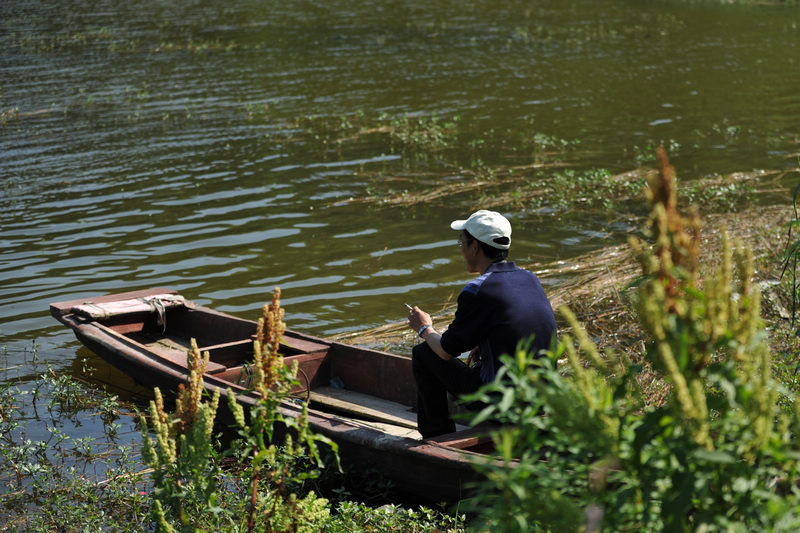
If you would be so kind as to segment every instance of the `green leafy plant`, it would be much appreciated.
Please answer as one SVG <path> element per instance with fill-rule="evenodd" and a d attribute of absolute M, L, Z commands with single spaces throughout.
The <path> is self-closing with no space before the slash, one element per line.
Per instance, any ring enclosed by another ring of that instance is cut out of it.
<path fill-rule="evenodd" d="M 111 411 L 118 405 L 115 397 L 89 387 L 70 376 L 58 374 L 48 367 L 33 384 L 24 384 L 7 380 L 0 385 L 0 521 L 6 531 L 50 531 L 61 528 L 91 530 L 106 528 L 118 531 L 139 531 L 143 526 L 146 509 L 146 499 L 139 491 L 143 478 L 141 464 L 131 449 L 114 443 L 119 428 Z M 103 425 L 103 435 L 75 436 L 76 430 L 97 412 Z M 36 426 L 45 427 L 46 433 L 37 432 Z M 36 406 L 44 400 L 45 410 Z"/>
<path fill-rule="evenodd" d="M 446 121 L 442 121 L 436 116 L 428 117 L 411 117 L 406 114 L 399 118 L 392 121 L 390 133 L 391 138 L 398 141 L 407 147 L 423 149 L 433 151 L 439 150 L 454 146 L 457 139 L 457 126 L 460 118 L 456 116 Z"/>
<path fill-rule="evenodd" d="M 189 378 L 186 386 L 180 387 L 174 413 L 166 412 L 160 391 L 155 389 L 155 398 L 150 407 L 150 423 L 155 434 L 155 445 L 150 439 L 147 424 L 143 425 L 144 458 L 153 470 L 153 503 L 150 517 L 160 531 L 172 531 L 178 528 L 239 528 L 250 532 L 258 528 L 267 531 L 315 531 L 329 515 L 328 501 L 309 490 L 301 498 L 296 492 L 305 480 L 316 477 L 324 465 L 316 443 L 324 443 L 336 452 L 335 444 L 309 430 L 305 404 L 297 417 L 283 416 L 282 405 L 297 382 L 297 367 L 287 368 L 279 351 L 281 337 L 285 331 L 284 314 L 280 306 L 280 290 L 276 287 L 272 303 L 264 306 L 264 316 L 259 320 L 257 338 L 254 342 L 253 389 L 261 399 L 246 413 L 231 389 L 227 391 L 228 405 L 237 423 L 239 441 L 233 444 L 230 454 L 237 465 L 235 474 L 227 475 L 220 467 L 220 456 L 213 430 L 220 395 L 218 390 L 208 401 L 204 401 L 202 376 L 209 361 L 209 353 L 201 354 L 193 340 L 188 357 Z M 220 479 L 234 484 L 236 479 L 248 479 L 246 487 L 239 487 L 227 493 L 229 500 L 224 507 L 219 491 Z"/>
<path fill-rule="evenodd" d="M 248 424 L 244 410 L 236 401 L 232 390 L 228 391 L 229 406 L 237 422 L 240 438 L 239 458 L 250 461 L 246 468 L 251 486 L 248 514 L 248 531 L 254 530 L 256 515 L 261 516 L 268 530 L 317 531 L 320 522 L 328 517 L 328 501 L 309 491 L 304 498 L 299 498 L 294 491 L 303 481 L 319 476 L 319 469 L 324 466 L 317 443 L 323 443 L 336 452 L 336 445 L 325 437 L 310 432 L 307 421 L 307 404 L 303 404 L 301 416 L 288 418 L 281 413 L 280 406 L 289 396 L 291 390 L 299 383 L 296 377 L 297 365 L 288 369 L 279 353 L 280 341 L 285 330 L 284 312 L 280 305 L 280 289 L 276 287 L 271 304 L 264 306 L 264 313 L 258 324 L 257 338 L 254 342 L 254 390 L 260 394 L 260 402 L 251 409 Z M 275 442 L 276 431 L 279 427 L 286 434 L 282 446 Z M 311 458 L 311 465 L 305 462 Z"/>
<path fill-rule="evenodd" d="M 439 533 L 452 533 L 464 531 L 465 515 L 450 516 L 428 508 L 408 509 L 395 505 L 386 505 L 376 509 L 370 507 L 362 503 L 343 501 L 336 508 L 335 513 L 320 531 L 324 533 L 350 533 L 356 531 L 366 533 L 420 533 L 424 532 Z"/>
<path fill-rule="evenodd" d="M 538 359 L 522 345 L 513 357 L 506 357 L 500 379 L 475 397 L 491 404 L 477 417 L 495 419 L 504 424 L 495 439 L 504 465 L 480 465 L 487 477 L 478 511 L 481 527 L 518 531 L 540 530 L 565 531 L 585 530 L 714 531 L 792 530 L 800 525 L 800 492 L 796 488 L 800 448 L 795 439 L 800 423 L 797 409 L 784 412 L 777 403 L 778 389 L 771 376 L 770 359 L 759 311 L 759 292 L 752 282 L 752 257 L 746 249 L 733 250 L 724 238 L 718 267 L 701 283 L 698 261 L 700 226 L 697 212 L 685 217 L 678 212 L 675 174 L 662 150 L 657 151 L 661 171 L 649 181 L 650 218 L 646 230 L 651 244 L 631 238 L 632 251 L 643 272 L 631 293 L 638 320 L 648 339 L 645 352 L 636 360 L 598 350 L 569 310 L 561 309 L 573 333 L 564 335 L 558 350 Z M 651 406 L 637 385 L 645 365 L 657 369 L 671 389 L 667 401 Z"/>
<path fill-rule="evenodd" d="M 218 391 L 207 404 L 202 401 L 202 376 L 208 363 L 209 354 L 201 355 L 194 340 L 188 357 L 189 377 L 187 386 L 180 389 L 174 414 L 165 410 L 163 398 L 159 389 L 155 388 L 155 398 L 150 404 L 150 423 L 155 434 L 156 444 L 153 444 L 148 434 L 148 426 L 144 419 L 142 424 L 143 442 L 143 458 L 152 469 L 153 491 L 153 504 L 151 508 L 151 518 L 161 531 L 173 531 L 170 518 L 174 516 L 181 527 L 203 527 L 209 511 L 216 511 L 218 506 L 217 481 L 219 474 L 217 456 L 212 440 L 213 425 L 219 400 Z"/>

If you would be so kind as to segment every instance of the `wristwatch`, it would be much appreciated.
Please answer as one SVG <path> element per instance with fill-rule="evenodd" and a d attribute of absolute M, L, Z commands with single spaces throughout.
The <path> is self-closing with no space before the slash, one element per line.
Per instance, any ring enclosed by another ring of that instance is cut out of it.
<path fill-rule="evenodd" d="M 421 338 L 425 338 L 423 336 L 423 334 L 428 328 L 432 328 L 432 324 L 425 324 L 419 329 L 418 334 Z"/>

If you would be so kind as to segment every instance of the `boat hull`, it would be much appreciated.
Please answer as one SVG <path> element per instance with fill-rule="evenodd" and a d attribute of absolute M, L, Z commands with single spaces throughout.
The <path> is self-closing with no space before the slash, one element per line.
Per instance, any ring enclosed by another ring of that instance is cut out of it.
<path fill-rule="evenodd" d="M 284 336 L 287 365 L 297 361 L 301 386 L 295 398 L 283 402 L 279 408 L 285 417 L 297 417 L 302 409 L 302 401 L 312 399 L 308 412 L 309 429 L 336 442 L 344 471 L 376 471 L 392 482 L 398 490 L 411 494 L 416 499 L 436 503 L 455 502 L 469 496 L 471 486 L 480 479 L 472 463 L 490 460 L 484 452 L 489 446 L 485 428 L 471 428 L 429 440 L 422 440 L 413 428 L 414 384 L 408 357 L 328 341 L 289 330 Z M 154 343 L 147 335 L 159 337 L 152 314 L 148 311 L 99 319 L 82 316 L 73 310 L 88 298 L 51 304 L 51 314 L 74 332 L 79 341 L 107 362 L 144 385 L 172 392 L 189 377 L 180 346 L 164 347 L 165 342 L 185 342 L 184 336 L 194 333 L 203 339 L 198 344 L 211 347 L 211 368 L 203 377 L 204 388 L 210 393 L 219 390 L 222 397 L 220 413 L 223 423 L 230 422 L 225 398 L 232 393 L 241 405 L 252 405 L 259 400 L 241 379 L 256 328 L 256 323 L 202 307 L 194 306 L 166 311 L 163 335 Z M 342 414 L 340 404 L 317 406 L 318 390 L 329 390 L 332 383 L 341 384 L 363 398 L 399 409 L 399 416 L 366 406 Z M 176 293 L 168 289 L 151 289 L 90 298 L 93 305 Z"/>

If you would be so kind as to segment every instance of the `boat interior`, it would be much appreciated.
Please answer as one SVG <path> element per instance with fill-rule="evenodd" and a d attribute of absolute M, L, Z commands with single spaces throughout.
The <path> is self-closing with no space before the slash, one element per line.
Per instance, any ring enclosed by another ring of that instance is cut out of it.
<path fill-rule="evenodd" d="M 297 364 L 299 385 L 292 391 L 293 395 L 309 402 L 311 408 L 331 413 L 360 425 L 398 436 L 422 439 L 416 428 L 416 388 L 411 368 L 411 358 L 335 342 L 329 342 L 287 330 L 283 337 L 280 350 L 286 365 Z M 148 312 L 130 313 L 96 320 L 97 324 L 115 335 L 121 335 L 184 367 L 191 340 L 194 338 L 201 352 L 210 352 L 210 361 L 205 373 L 247 389 L 250 382 L 256 326 L 254 322 L 204 308 L 178 306 L 166 309 L 163 313 Z M 486 431 L 459 425 L 456 432 L 433 440 L 447 446 L 482 453 L 490 452 L 494 447 L 491 438 L 485 435 Z"/>

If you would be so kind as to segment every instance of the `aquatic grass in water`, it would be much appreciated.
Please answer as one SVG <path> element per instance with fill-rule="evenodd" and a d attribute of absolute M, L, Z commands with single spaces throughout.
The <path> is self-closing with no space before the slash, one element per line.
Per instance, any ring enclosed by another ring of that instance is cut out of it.
<path fill-rule="evenodd" d="M 549 167 L 570 166 L 569 158 L 576 153 L 579 143 L 555 137 L 534 129 L 512 132 L 497 141 L 498 132 L 478 132 L 475 124 L 467 124 L 457 116 L 451 118 L 402 116 L 393 119 L 385 115 L 370 119 L 364 112 L 349 116 L 311 116 L 297 119 L 293 137 L 283 136 L 282 140 L 305 148 L 314 147 L 321 153 L 333 153 L 345 159 L 347 148 L 372 137 L 373 142 L 382 137 L 388 140 L 390 152 L 404 154 L 404 170 L 394 172 L 388 169 L 372 171 L 362 166 L 358 173 L 370 178 L 369 196 L 349 199 L 346 203 L 358 202 L 408 206 L 439 201 L 452 196 L 468 196 L 470 192 L 477 193 L 480 204 L 492 207 L 512 206 L 526 210 L 566 213 L 588 209 L 636 217 L 643 215 L 640 201 L 651 169 L 642 168 L 616 174 L 606 169 L 568 169 L 546 172 Z M 733 211 L 757 193 L 755 182 L 762 181 L 769 172 L 754 172 L 701 178 L 687 183 L 681 189 L 682 199 L 711 211 Z M 428 171 L 410 168 L 410 161 L 425 162 Z M 463 146 L 471 152 L 469 166 L 464 166 Z M 429 167 L 435 158 L 440 167 L 435 171 Z M 519 158 L 529 159 L 529 164 L 519 164 Z M 401 190 L 392 187 L 399 183 L 403 185 Z M 487 165 L 488 158 L 497 161 Z M 509 192 L 508 185 L 516 185 Z"/>
<path fill-rule="evenodd" d="M 143 36 L 124 30 L 102 27 L 51 33 L 40 33 L 33 31 L 27 33 L 13 32 L 0 39 L 0 44 L 9 49 L 18 49 L 39 54 L 53 54 L 82 53 L 90 50 L 120 55 L 124 54 L 143 53 L 164 54 L 186 52 L 197 54 L 207 52 L 230 52 L 234 50 L 250 50 L 264 48 L 264 44 L 238 42 L 231 40 L 223 40 L 219 38 L 205 39 L 188 36 L 179 39 L 159 38 L 158 34 L 152 31 L 150 36 Z"/>
<path fill-rule="evenodd" d="M 599 208 L 611 211 L 622 208 L 632 214 L 638 214 L 637 207 L 646 189 L 647 177 L 653 171 L 645 170 L 636 170 L 615 175 L 605 169 L 592 169 L 584 172 L 568 169 L 556 173 L 550 177 L 529 183 L 528 188 L 534 191 L 535 196 L 527 199 L 537 208 L 547 207 L 559 211 L 569 211 L 587 208 Z M 717 176 L 699 179 L 683 185 L 680 191 L 681 200 L 689 204 L 705 208 L 709 211 L 736 211 L 739 204 L 749 201 L 756 190 L 754 184 L 757 180 L 763 182 L 764 173 L 755 172 L 750 174 L 739 173 L 726 177 Z"/>
<path fill-rule="evenodd" d="M 17 120 L 19 117 L 19 109 L 16 107 L 0 111 L 0 127 L 5 128 L 9 123 L 9 122 Z"/>
<path fill-rule="evenodd" d="M 456 116 L 443 120 L 436 115 L 429 117 L 411 117 L 407 114 L 402 117 L 392 120 L 390 134 L 391 139 L 399 141 L 406 149 L 421 149 L 426 152 L 437 151 L 447 148 L 454 147 L 457 141 L 458 125 L 460 117 Z"/>
<path fill-rule="evenodd" d="M 147 500 L 140 492 L 145 485 L 135 446 L 121 441 L 119 418 L 120 406 L 116 398 L 63 375 L 47 370 L 35 384 L 16 384 L 12 379 L 0 384 L 0 513 L 0 519 L 10 530 L 29 531 L 45 531 L 78 524 L 83 528 L 101 528 L 112 527 L 119 531 L 141 531 Z M 93 418 L 100 418 L 102 435 L 79 435 Z M 40 427 L 46 427 L 46 434 L 41 434 Z"/>

